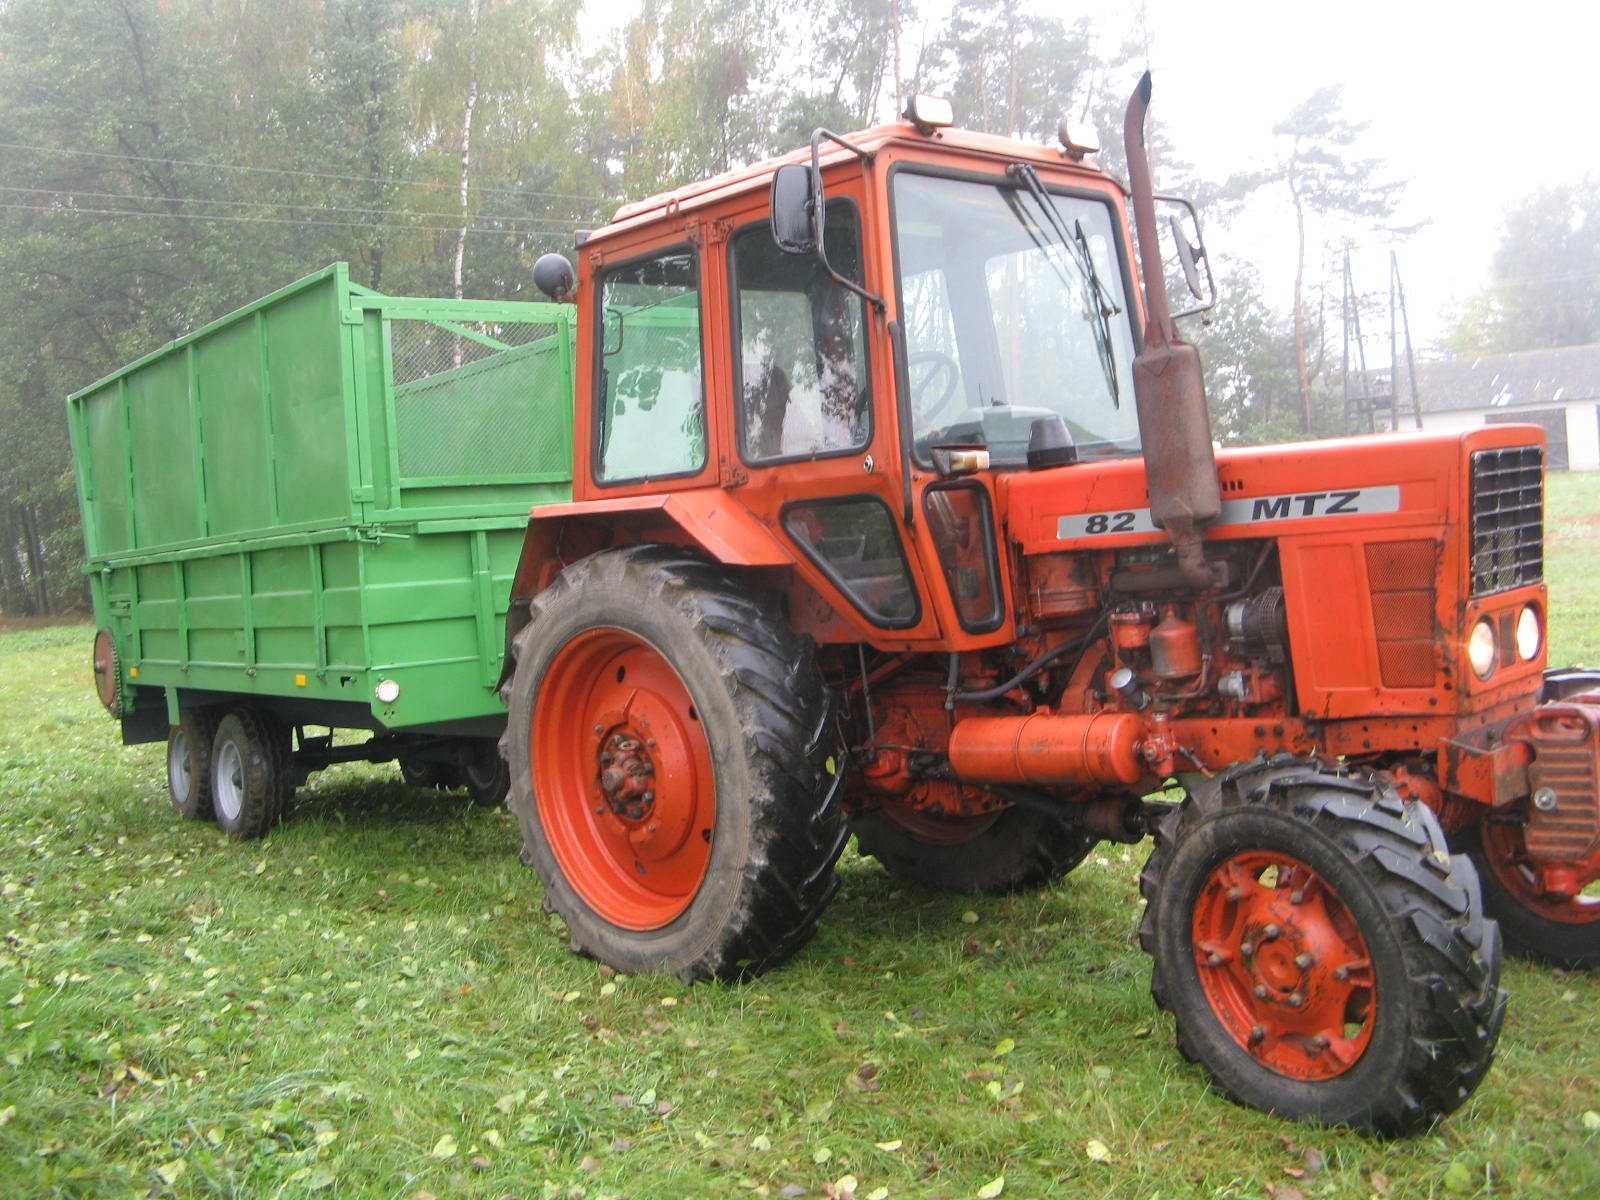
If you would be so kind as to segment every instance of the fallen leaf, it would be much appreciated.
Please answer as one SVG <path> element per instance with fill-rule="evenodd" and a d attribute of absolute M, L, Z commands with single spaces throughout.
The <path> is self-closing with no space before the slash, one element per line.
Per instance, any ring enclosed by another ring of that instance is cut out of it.
<path fill-rule="evenodd" d="M 835 1200 L 854 1200 L 855 1192 L 858 1186 L 858 1179 L 853 1175 L 846 1174 L 833 1183 L 833 1193 Z"/>
<path fill-rule="evenodd" d="M 753 1138 L 750 1143 L 750 1148 L 755 1151 L 764 1153 L 771 1150 L 771 1141 L 769 1137 L 763 1133 Z"/>
<path fill-rule="evenodd" d="M 961 920 L 962 922 L 969 925 L 978 923 L 979 919 L 979 915 L 974 910 L 968 910 L 962 913 Z M 1000 1194 L 996 1191 L 995 1195 Z"/>
<path fill-rule="evenodd" d="M 889 1194 L 889 1189 L 885 1186 L 881 1186 L 866 1195 L 865 1200 L 888 1200 Z"/>
<path fill-rule="evenodd" d="M 486 1156 L 480 1154 L 472 1157 L 469 1161 L 474 1168 L 481 1170 L 485 1170 L 490 1168 L 492 1164 L 490 1159 Z"/>
<path fill-rule="evenodd" d="M 498 1149 L 502 1148 L 503 1144 L 503 1138 L 501 1134 L 497 1129 L 489 1128 L 484 1131 L 483 1136 L 483 1140 L 493 1148 Z"/>
<path fill-rule="evenodd" d="M 1007 1037 L 1000 1040 L 995 1046 L 992 1052 L 992 1057 L 1002 1057 L 1010 1054 L 1016 1048 L 1016 1043 L 1014 1039 Z"/>
<path fill-rule="evenodd" d="M 1373 1191 L 1381 1197 L 1387 1197 L 1391 1190 L 1391 1182 L 1386 1174 L 1381 1171 L 1375 1170 L 1370 1173 L 1370 1181 Z"/>
<path fill-rule="evenodd" d="M 1585 1110 L 1581 1116 L 1581 1123 L 1586 1130 L 1595 1131 L 1600 1130 L 1600 1112 L 1593 1110 Z M 0 1113 L 0 1124 L 4 1124 L 5 1118 L 5 1113 Z M 13 1111 L 8 1108 L 7 1112 Z"/>
<path fill-rule="evenodd" d="M 1467 1194 L 1475 1190 L 1477 1181 L 1474 1172 L 1464 1162 L 1454 1161 L 1444 1170 L 1442 1182 L 1446 1191 L 1455 1194 Z"/>
<path fill-rule="evenodd" d="M 823 1123 L 828 1119 L 834 1107 L 832 1099 L 816 1099 L 807 1104 L 804 1113 L 805 1119 L 812 1123 Z"/>
<path fill-rule="evenodd" d="M 13 1120 L 16 1114 L 16 1109 L 14 1105 L 10 1105 L 0 1110 L 0 1127 L 7 1125 Z M 1585 1118 L 1592 1114 L 1585 1114 Z"/>
<path fill-rule="evenodd" d="M 1319 1173 L 1325 1167 L 1325 1157 L 1320 1151 L 1314 1148 L 1307 1148 L 1304 1155 L 1304 1165 L 1307 1172 L 1311 1174 Z"/>
<path fill-rule="evenodd" d="M 581 1160 L 579 1165 L 581 1170 L 590 1173 L 600 1170 L 601 1164 L 601 1160 L 591 1155 L 585 1155 Z"/>
<path fill-rule="evenodd" d="M 825 1146 L 817 1149 L 812 1156 L 813 1162 L 819 1165 L 826 1163 L 832 1158 L 832 1150 Z"/>
<path fill-rule="evenodd" d="M 792 1184 L 786 1184 L 780 1190 L 779 1195 L 787 1200 L 792 1200 L 797 1197 L 801 1197 L 805 1195 L 806 1189 L 800 1185 Z"/>
<path fill-rule="evenodd" d="M 448 1133 L 439 1138 L 430 1152 L 430 1156 L 440 1160 L 452 1158 L 457 1152 L 458 1147 L 456 1139 Z"/>
<path fill-rule="evenodd" d="M 175 1185 L 178 1179 L 182 1177 L 186 1170 L 186 1162 L 181 1159 L 175 1159 L 162 1164 L 155 1168 L 155 1172 L 169 1187 Z"/>
<path fill-rule="evenodd" d="M 1270 1200 L 1304 1200 L 1304 1194 L 1300 1189 L 1291 1185 L 1267 1183 L 1266 1190 Z"/>
<path fill-rule="evenodd" d="M 882 1151 L 890 1153 L 897 1152 L 902 1148 L 903 1142 L 900 1138 L 875 1143 L 876 1148 Z"/>
<path fill-rule="evenodd" d="M 979 1200 L 993 1200 L 997 1197 L 1001 1196 L 1005 1188 L 1005 1178 L 1003 1174 L 996 1177 L 978 1189 L 976 1195 Z"/>
<path fill-rule="evenodd" d="M 325 1169 L 318 1168 L 312 1171 L 304 1181 L 305 1189 L 310 1192 L 316 1192 L 324 1190 L 332 1186 L 335 1181 L 335 1176 Z"/>
<path fill-rule="evenodd" d="M 1085 1153 L 1091 1161 L 1101 1162 L 1107 1160 L 1110 1156 L 1110 1149 L 1104 1142 L 1098 1139 L 1090 1139 L 1085 1146 Z"/>
<path fill-rule="evenodd" d="M 713 1139 L 702 1131 L 698 1130 L 694 1132 L 694 1137 L 698 1145 L 703 1149 L 709 1149 L 713 1147 L 715 1143 Z"/>

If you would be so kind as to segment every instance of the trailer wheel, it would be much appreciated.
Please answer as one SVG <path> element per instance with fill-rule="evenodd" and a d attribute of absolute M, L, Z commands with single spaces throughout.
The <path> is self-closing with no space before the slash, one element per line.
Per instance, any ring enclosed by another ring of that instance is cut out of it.
<path fill-rule="evenodd" d="M 510 785 L 509 769 L 496 744 L 491 741 L 483 741 L 474 745 L 459 773 L 461 779 L 473 803 L 486 808 L 500 808 L 506 804 Z"/>
<path fill-rule="evenodd" d="M 809 940 L 837 886 L 834 868 L 848 835 L 839 800 L 843 742 L 809 640 L 796 635 L 771 606 L 731 573 L 675 547 L 631 545 L 570 564 L 532 604 L 531 621 L 515 638 L 507 731 L 501 743 L 510 767 L 510 807 L 520 821 L 524 856 L 544 882 L 546 907 L 565 918 L 573 948 L 627 973 L 661 971 L 690 980 L 751 974 L 782 962 Z"/>
<path fill-rule="evenodd" d="M 1592 896 L 1560 897 L 1539 891 L 1527 860 L 1521 821 L 1485 818 L 1459 836 L 1458 847 L 1471 857 L 1482 880 L 1485 908 L 1500 924 L 1507 950 L 1513 954 L 1571 968 L 1600 968 L 1600 900 Z"/>
<path fill-rule="evenodd" d="M 218 723 L 211 756 L 211 789 L 216 825 L 237 841 L 261 837 L 271 829 L 287 806 L 292 787 L 289 731 L 266 715 L 247 707 L 231 711 Z"/>
<path fill-rule="evenodd" d="M 1463 1104 L 1491 1064 L 1504 1012 L 1498 927 L 1483 912 L 1476 872 L 1466 856 L 1450 856 L 1435 816 L 1369 776 L 1329 772 L 1302 760 L 1254 762 L 1226 772 L 1158 823 L 1155 846 L 1139 881 L 1147 904 L 1140 932 L 1141 946 L 1154 957 L 1152 992 L 1158 1005 L 1175 1015 L 1179 1051 L 1205 1068 L 1214 1086 L 1235 1102 L 1292 1118 L 1395 1134 L 1417 1130 Z"/>
<path fill-rule="evenodd" d="M 168 735 L 167 774 L 169 796 L 176 811 L 187 819 L 210 819 L 213 815 L 211 768 L 212 746 L 217 726 L 217 716 L 213 710 L 200 708 L 183 710 L 178 725 L 171 727 Z"/>
<path fill-rule="evenodd" d="M 867 813 L 851 822 L 861 852 L 877 859 L 892 876 L 933 890 L 974 893 L 1003 893 L 1046 886 L 1065 876 L 1085 859 L 1099 840 L 1077 828 L 1072 822 L 1032 808 L 1013 807 L 978 821 L 951 821 L 928 817 L 909 822 L 881 809 Z"/>
<path fill-rule="evenodd" d="M 462 786 L 458 772 L 448 764 L 430 761 L 401 758 L 398 762 L 403 781 L 409 787 L 424 790 L 450 791 Z"/>

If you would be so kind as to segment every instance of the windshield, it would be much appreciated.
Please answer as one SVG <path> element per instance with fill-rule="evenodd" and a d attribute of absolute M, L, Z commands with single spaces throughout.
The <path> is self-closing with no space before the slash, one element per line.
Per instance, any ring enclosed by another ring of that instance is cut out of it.
<path fill-rule="evenodd" d="M 1110 206 L 1100 200 L 1033 192 L 1013 179 L 991 183 L 899 171 L 894 175 L 893 194 L 914 441 L 919 460 L 927 462 L 929 448 L 940 444 L 987 445 L 994 467 L 1024 466 L 1032 422 L 1057 415 L 1085 458 L 1138 452 L 1139 444 L 1131 374 L 1133 332 Z M 1053 204 L 1053 214 L 1041 209 L 1041 197 Z"/>

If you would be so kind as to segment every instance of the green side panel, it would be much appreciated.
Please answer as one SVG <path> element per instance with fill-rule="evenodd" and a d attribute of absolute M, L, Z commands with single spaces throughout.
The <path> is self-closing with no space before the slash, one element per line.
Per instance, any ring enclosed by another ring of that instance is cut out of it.
<path fill-rule="evenodd" d="M 130 548 L 130 530 L 128 456 L 121 388 L 114 382 L 86 396 L 81 401 L 87 438 L 89 527 L 98 543 L 89 549 L 96 556 Z"/>
<path fill-rule="evenodd" d="M 150 363 L 128 377 L 126 388 L 132 443 L 132 471 L 136 544 L 141 547 L 152 547 L 194 540 L 202 535 L 195 480 L 195 450 L 186 355 L 178 352 Z"/>
<path fill-rule="evenodd" d="M 189 619 L 191 658 L 193 662 L 217 665 L 238 666 L 245 662 L 244 625 L 244 606 L 241 600 L 242 578 L 239 554 L 189 560 L 185 565 L 186 590 Z"/>
<path fill-rule="evenodd" d="M 235 534 L 269 527 L 273 522 L 273 495 L 270 468 L 268 425 L 259 330 L 254 320 L 246 320 L 212 334 L 196 351 L 196 377 L 203 441 L 208 513 L 211 534 Z"/>
<path fill-rule="evenodd" d="M 321 284 L 280 300 L 263 312 L 266 369 L 271 394 L 272 458 L 276 476 L 280 520 L 286 524 L 348 517 L 351 504 L 344 401 L 345 380 L 340 349 L 342 332 L 339 290 L 331 277 Z"/>
<path fill-rule="evenodd" d="M 292 546 L 258 551 L 253 556 L 254 591 L 252 601 L 256 631 L 257 662 L 263 666 L 272 665 L 289 668 L 314 666 L 316 659 L 313 642 L 313 601 L 309 552 L 307 547 Z"/>
<path fill-rule="evenodd" d="M 475 476 L 551 479 L 571 477 L 571 389 L 564 340 L 556 336 L 549 336 L 396 386 L 394 392 L 401 486 Z M 397 352 L 408 330 L 425 322 L 395 322 Z M 418 335 L 411 334 L 410 345 L 418 345 Z"/>

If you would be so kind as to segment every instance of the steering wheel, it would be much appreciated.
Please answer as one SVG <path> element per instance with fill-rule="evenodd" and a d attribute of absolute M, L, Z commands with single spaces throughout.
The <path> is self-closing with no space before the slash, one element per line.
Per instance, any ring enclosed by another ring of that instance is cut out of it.
<path fill-rule="evenodd" d="M 922 350 L 908 356 L 907 365 L 910 378 L 911 408 L 917 414 L 919 426 L 931 424 L 944 414 L 957 394 L 961 381 L 959 364 L 950 356 L 938 350 Z M 941 384 L 936 400 L 926 406 L 922 403 L 924 395 L 937 379 Z"/>

